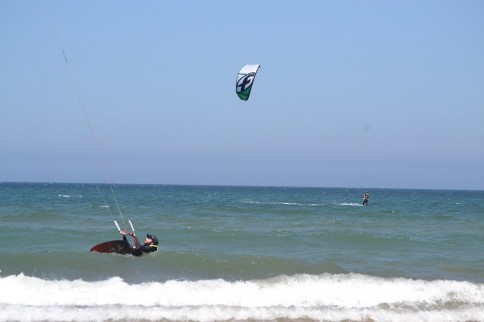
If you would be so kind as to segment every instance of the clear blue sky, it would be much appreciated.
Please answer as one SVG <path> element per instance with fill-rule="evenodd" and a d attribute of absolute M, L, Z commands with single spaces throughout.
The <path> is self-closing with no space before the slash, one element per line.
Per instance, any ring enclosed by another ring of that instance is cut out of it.
<path fill-rule="evenodd" d="M 0 181 L 84 182 L 349 187 L 484 189 L 484 1 L 80 1 L 45 1 L 1 0 L 0 5 Z M 240 101 L 235 93 L 236 74 L 243 64 L 261 64 L 249 102 Z M 82 106 L 87 113 L 89 122 L 84 117 Z"/>

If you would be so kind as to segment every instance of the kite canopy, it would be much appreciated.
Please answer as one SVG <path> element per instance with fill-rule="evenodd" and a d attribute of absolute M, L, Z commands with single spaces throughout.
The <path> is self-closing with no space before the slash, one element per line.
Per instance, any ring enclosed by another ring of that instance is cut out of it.
<path fill-rule="evenodd" d="M 250 95 L 251 90 L 255 79 L 256 74 L 261 65 L 257 64 L 252 65 L 248 64 L 242 67 L 237 76 L 236 87 L 236 92 L 240 99 L 247 101 Z"/>

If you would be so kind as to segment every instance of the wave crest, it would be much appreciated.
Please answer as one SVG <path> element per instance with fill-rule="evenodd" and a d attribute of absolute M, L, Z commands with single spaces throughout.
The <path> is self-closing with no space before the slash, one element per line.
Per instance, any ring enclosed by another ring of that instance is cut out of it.
<path fill-rule="evenodd" d="M 36 321 L 40 320 L 59 321 L 63 320 L 82 321 L 127 320 L 158 320 L 162 319 L 203 321 L 224 320 L 262 320 L 285 319 L 336 320 L 372 320 L 398 321 L 409 320 L 444 321 L 481 320 L 484 301 L 484 284 L 444 280 L 428 281 L 399 278 L 381 278 L 357 274 L 333 274 L 281 276 L 269 279 L 231 282 L 220 279 L 191 281 L 170 280 L 165 282 L 130 284 L 117 277 L 101 281 L 89 282 L 81 280 L 46 280 L 21 274 L 0 278 L 0 321 Z"/>

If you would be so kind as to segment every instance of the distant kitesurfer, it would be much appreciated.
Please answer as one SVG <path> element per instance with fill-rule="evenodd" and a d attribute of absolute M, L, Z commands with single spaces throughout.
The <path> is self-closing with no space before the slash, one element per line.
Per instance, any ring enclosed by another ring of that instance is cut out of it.
<path fill-rule="evenodd" d="M 369 199 L 369 194 L 370 193 L 366 192 L 364 194 L 363 206 L 368 205 Z"/>
<path fill-rule="evenodd" d="M 149 234 L 148 233 L 144 241 L 143 245 L 140 244 L 135 233 L 134 232 L 130 232 L 120 231 L 123 237 L 123 240 L 130 245 L 130 253 L 135 256 L 140 256 L 144 253 L 148 253 L 157 251 L 158 245 L 158 240 L 156 236 Z M 134 242 L 134 246 L 130 244 L 129 243 L 127 239 L 126 235 L 133 237 Z"/>

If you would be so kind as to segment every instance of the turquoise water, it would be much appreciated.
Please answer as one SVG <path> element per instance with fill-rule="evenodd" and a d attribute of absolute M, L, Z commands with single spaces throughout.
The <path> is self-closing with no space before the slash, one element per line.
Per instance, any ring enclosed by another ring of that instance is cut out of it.
<path fill-rule="evenodd" d="M 201 186 L 52 184 L 31 183 L 0 183 L 0 321 L 19 321 L 192 320 L 201 321 L 224 320 L 281 320 L 338 321 L 342 320 L 367 321 L 484 321 L 484 191 L 410 190 L 370 189 Z M 126 224 L 130 218 L 138 235 L 155 234 L 160 241 L 158 253 L 140 257 L 90 253 L 89 248 L 101 242 L 120 238 L 112 220 Z M 369 206 L 361 206 L 364 191 L 371 193 Z"/>

